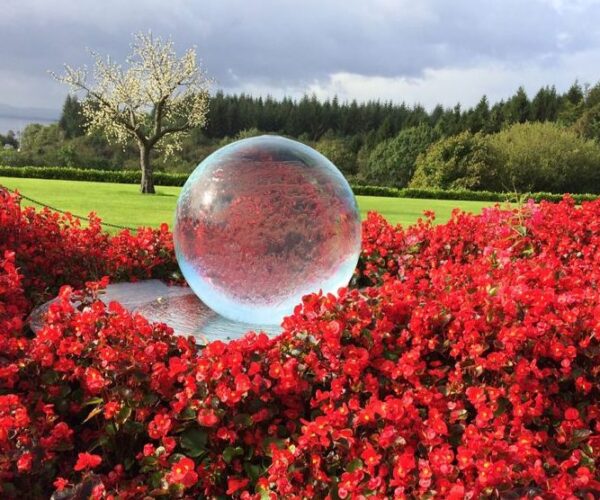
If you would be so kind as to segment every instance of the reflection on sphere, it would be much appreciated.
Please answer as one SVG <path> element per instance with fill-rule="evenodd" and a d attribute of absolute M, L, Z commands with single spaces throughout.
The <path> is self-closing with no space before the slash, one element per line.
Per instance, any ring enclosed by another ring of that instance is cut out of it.
<path fill-rule="evenodd" d="M 236 142 L 217 151 L 204 160 L 191 175 L 182 190 L 177 205 L 174 234 L 176 252 L 179 265 L 188 283 L 201 300 L 218 313 L 233 320 L 254 323 L 276 324 L 300 302 L 303 295 L 321 290 L 335 293 L 339 287 L 347 285 L 356 265 L 360 249 L 360 218 L 353 194 L 347 182 L 337 168 L 321 154 L 298 142 L 275 136 L 262 136 Z"/>

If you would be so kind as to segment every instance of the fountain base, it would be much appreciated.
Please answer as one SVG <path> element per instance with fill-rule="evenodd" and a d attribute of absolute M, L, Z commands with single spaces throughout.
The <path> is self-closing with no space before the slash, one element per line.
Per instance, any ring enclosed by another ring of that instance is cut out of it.
<path fill-rule="evenodd" d="M 108 285 L 104 294 L 100 295 L 101 300 L 107 304 L 113 301 L 120 302 L 130 313 L 139 313 L 150 321 L 164 323 L 173 328 L 176 334 L 186 336 L 193 335 L 201 344 L 216 340 L 227 341 L 242 337 L 248 331 L 263 332 L 271 336 L 279 334 L 281 330 L 279 326 L 269 325 L 260 325 L 236 322 L 224 318 L 213 311 L 200 300 L 189 287 L 175 286 L 169 286 L 159 280 L 152 279 L 131 283 L 118 283 Z M 45 313 L 55 299 L 38 307 L 30 314 L 29 321 L 31 328 L 35 332 L 42 328 Z"/>

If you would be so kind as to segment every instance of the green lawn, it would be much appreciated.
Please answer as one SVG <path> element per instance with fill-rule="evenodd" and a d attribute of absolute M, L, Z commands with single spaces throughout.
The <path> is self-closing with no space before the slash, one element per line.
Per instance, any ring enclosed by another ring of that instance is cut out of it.
<path fill-rule="evenodd" d="M 138 193 L 137 185 L 54 180 L 10 178 L 0 176 L 0 184 L 12 189 L 17 189 L 24 195 L 51 206 L 74 214 L 86 216 L 89 212 L 94 211 L 106 222 L 130 227 L 147 226 L 156 226 L 165 221 L 171 226 L 177 198 L 180 188 L 176 187 L 158 187 L 156 196 L 144 196 Z M 412 224 L 422 215 L 424 210 L 433 210 L 436 214 L 436 222 L 443 222 L 448 219 L 453 208 L 459 207 L 466 211 L 477 213 L 482 207 L 494 205 L 490 202 L 371 197 L 373 196 L 357 196 L 358 204 L 363 217 L 371 210 L 378 211 L 392 223 Z M 23 205 L 36 205 L 23 199 Z"/>

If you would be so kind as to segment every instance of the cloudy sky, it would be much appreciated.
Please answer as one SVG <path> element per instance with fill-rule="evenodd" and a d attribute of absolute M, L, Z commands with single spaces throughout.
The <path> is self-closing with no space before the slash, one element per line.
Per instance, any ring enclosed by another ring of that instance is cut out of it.
<path fill-rule="evenodd" d="M 64 62 L 77 66 L 90 62 L 86 47 L 122 60 L 128 52 L 132 33 L 141 30 L 172 37 L 180 52 L 195 44 L 206 71 L 216 80 L 215 87 L 231 92 L 297 97 L 309 92 L 323 98 L 338 95 L 342 100 L 355 98 L 359 100 L 377 99 L 421 103 L 430 109 L 435 103 L 473 105 L 485 93 L 493 102 L 510 95 L 521 84 L 531 93 L 548 83 L 563 91 L 574 81 L 596 83 L 600 78 L 600 2 L 591 0 L 168 0 L 0 0 L 0 103 L 23 107 L 60 108 L 67 89 L 52 80 L 47 70 L 60 71 Z"/>

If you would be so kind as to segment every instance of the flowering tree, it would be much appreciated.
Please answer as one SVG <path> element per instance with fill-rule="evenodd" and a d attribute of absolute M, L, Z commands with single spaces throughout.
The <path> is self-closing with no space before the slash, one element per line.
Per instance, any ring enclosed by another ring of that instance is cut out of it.
<path fill-rule="evenodd" d="M 134 35 L 131 55 L 127 58 L 128 68 L 124 69 L 110 59 L 92 52 L 95 64 L 91 82 L 85 68 L 74 68 L 65 64 L 65 73 L 61 75 L 52 74 L 56 79 L 71 86 L 76 91 L 84 91 L 86 95 L 82 108 L 88 131 L 101 131 L 108 139 L 124 145 L 131 141 L 136 143 L 140 152 L 140 165 L 142 172 L 141 193 L 154 193 L 153 173 L 150 161 L 150 154 L 153 149 L 161 151 L 168 155 L 181 148 L 181 137 L 192 129 L 205 124 L 209 98 L 208 88 L 209 80 L 197 63 L 195 49 L 191 48 L 179 59 L 176 54 L 171 39 L 163 40 L 150 34 L 139 33 Z"/>

